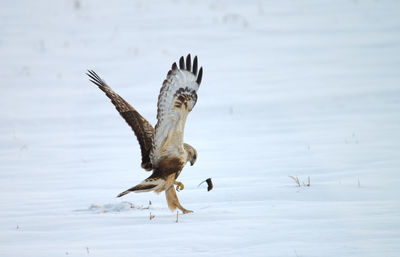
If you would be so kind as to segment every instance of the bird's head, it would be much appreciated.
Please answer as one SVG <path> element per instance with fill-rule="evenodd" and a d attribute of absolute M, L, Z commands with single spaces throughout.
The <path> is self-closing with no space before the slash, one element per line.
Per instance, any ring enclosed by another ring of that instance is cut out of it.
<path fill-rule="evenodd" d="M 197 152 L 191 145 L 184 143 L 184 149 L 186 150 L 187 154 L 188 158 L 187 156 L 187 161 L 190 161 L 192 167 L 196 161 L 197 157 Z"/>

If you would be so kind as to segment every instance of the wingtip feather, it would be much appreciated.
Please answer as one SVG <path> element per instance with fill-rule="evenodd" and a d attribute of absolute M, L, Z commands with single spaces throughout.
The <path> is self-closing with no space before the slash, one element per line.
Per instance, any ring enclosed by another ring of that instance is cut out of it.
<path fill-rule="evenodd" d="M 192 71 L 195 76 L 197 76 L 198 70 L 198 61 L 197 56 L 195 56 L 193 62 L 193 71 Z"/>
<path fill-rule="evenodd" d="M 199 72 L 196 82 L 200 85 L 202 80 L 203 70 L 202 66 L 199 71 Z"/>
<path fill-rule="evenodd" d="M 186 60 L 186 69 L 187 71 L 191 71 L 191 56 L 192 55 L 188 54 Z"/>
<path fill-rule="evenodd" d="M 185 65 L 184 58 L 182 55 L 179 61 L 179 68 L 181 69 L 185 69 Z"/>

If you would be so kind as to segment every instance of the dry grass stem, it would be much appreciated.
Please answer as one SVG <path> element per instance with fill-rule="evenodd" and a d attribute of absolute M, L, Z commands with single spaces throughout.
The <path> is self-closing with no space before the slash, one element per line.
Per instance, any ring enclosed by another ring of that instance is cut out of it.
<path fill-rule="evenodd" d="M 288 177 L 292 178 L 299 188 L 300 186 L 301 188 L 301 185 L 299 181 L 298 177 L 290 176 Z"/>
<path fill-rule="evenodd" d="M 310 180 L 310 176 L 308 176 L 307 183 L 300 183 L 300 181 L 298 177 L 290 176 L 289 176 L 296 184 L 299 187 L 301 187 L 302 184 L 304 187 L 310 187 L 311 183 Z"/>

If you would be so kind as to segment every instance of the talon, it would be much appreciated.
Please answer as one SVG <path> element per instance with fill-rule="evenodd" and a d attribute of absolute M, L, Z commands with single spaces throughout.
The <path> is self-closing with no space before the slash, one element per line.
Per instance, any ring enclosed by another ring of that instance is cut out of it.
<path fill-rule="evenodd" d="M 179 191 L 184 189 L 184 184 L 180 182 L 176 181 L 175 184 L 177 185 L 176 190 Z"/>

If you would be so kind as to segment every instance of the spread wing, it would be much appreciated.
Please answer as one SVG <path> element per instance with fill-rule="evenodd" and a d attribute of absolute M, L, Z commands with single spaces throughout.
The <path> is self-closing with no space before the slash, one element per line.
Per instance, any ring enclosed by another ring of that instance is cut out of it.
<path fill-rule="evenodd" d="M 152 141 L 154 130 L 150 123 L 144 118 L 128 103 L 121 97 L 117 94 L 92 70 L 88 70 L 87 74 L 90 78 L 90 81 L 99 87 L 106 95 L 111 101 L 114 105 L 117 110 L 134 132 L 140 145 L 142 157 L 142 162 L 141 167 L 149 171 L 152 170 L 152 167 L 150 159 L 150 153 L 152 146 Z"/>
<path fill-rule="evenodd" d="M 157 166 L 158 162 L 165 157 L 180 156 L 184 153 L 183 144 L 183 140 L 184 128 L 187 116 L 196 104 L 197 98 L 197 91 L 200 85 L 203 71 L 202 67 L 198 70 L 198 66 L 197 55 L 193 60 L 193 64 L 189 53 L 186 59 L 186 64 L 183 56 L 180 58 L 179 67 L 174 63 L 162 85 L 158 99 L 157 122 L 153 139 L 153 147 L 150 156 L 153 166 Z"/>

